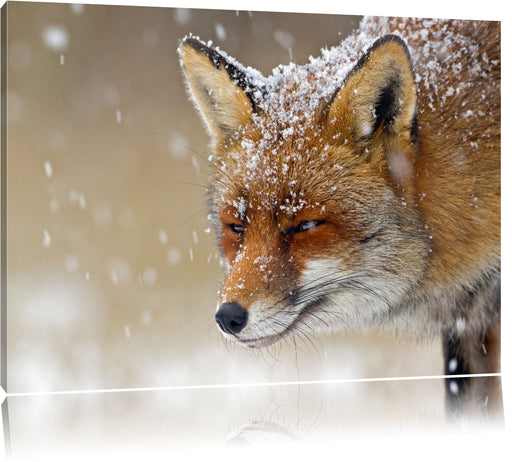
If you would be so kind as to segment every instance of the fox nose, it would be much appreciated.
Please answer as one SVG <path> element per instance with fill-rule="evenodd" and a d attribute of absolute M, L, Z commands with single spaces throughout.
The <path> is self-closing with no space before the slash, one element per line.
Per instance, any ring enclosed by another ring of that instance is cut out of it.
<path fill-rule="evenodd" d="M 216 322 L 222 331 L 229 334 L 237 334 L 244 328 L 247 323 L 248 317 L 248 311 L 235 302 L 221 304 L 215 315 Z"/>

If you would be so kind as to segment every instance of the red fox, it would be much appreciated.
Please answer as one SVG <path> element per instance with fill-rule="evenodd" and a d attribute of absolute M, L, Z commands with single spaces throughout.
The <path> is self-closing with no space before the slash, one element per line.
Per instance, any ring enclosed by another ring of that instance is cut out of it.
<path fill-rule="evenodd" d="M 446 375 L 458 375 L 499 372 L 500 346 L 500 22 L 378 18 L 364 18 L 358 29 L 338 46 L 322 50 L 321 56 L 301 65 L 278 66 L 268 78 L 201 40 L 188 35 L 180 44 L 179 55 L 190 93 L 212 137 L 212 160 L 216 171 L 210 188 L 212 217 L 227 270 L 215 317 L 222 334 L 249 348 L 264 347 L 290 335 L 383 326 L 414 335 L 442 335 Z M 465 401 L 488 409 L 500 407 L 499 379 L 495 392 L 489 381 L 458 377 L 446 382 L 448 408 L 456 414 Z"/>

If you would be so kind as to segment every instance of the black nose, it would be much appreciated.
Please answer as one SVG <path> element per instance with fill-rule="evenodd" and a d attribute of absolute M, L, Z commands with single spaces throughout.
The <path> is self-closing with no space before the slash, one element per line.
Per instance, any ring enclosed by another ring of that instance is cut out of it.
<path fill-rule="evenodd" d="M 235 302 L 221 304 L 215 315 L 216 321 L 222 331 L 229 334 L 237 334 L 244 328 L 247 323 L 248 317 L 248 311 Z"/>

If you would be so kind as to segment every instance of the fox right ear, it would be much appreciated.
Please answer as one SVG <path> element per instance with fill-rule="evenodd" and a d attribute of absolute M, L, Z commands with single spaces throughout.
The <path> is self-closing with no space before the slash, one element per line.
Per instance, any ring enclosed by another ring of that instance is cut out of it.
<path fill-rule="evenodd" d="M 191 95 L 204 119 L 211 135 L 217 141 L 228 141 L 240 127 L 246 125 L 256 107 L 251 95 L 254 88 L 242 66 L 195 38 L 187 37 L 181 44 L 178 51 L 181 59 L 181 63 Z"/>
<path fill-rule="evenodd" d="M 329 110 L 329 119 L 335 124 L 344 120 L 358 140 L 369 140 L 379 128 L 383 129 L 385 134 L 392 136 L 400 136 L 410 139 L 414 138 L 416 119 L 416 85 L 408 49 L 405 43 L 398 37 L 394 35 L 388 35 L 376 41 L 362 57 L 351 72 L 347 76 L 343 85 L 333 101 Z"/>

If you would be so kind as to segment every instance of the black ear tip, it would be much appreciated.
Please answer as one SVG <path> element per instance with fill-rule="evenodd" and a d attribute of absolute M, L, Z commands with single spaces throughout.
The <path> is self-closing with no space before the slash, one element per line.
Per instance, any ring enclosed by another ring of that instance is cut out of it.
<path fill-rule="evenodd" d="M 406 43 L 399 35 L 395 34 L 388 34 L 381 37 L 374 42 L 370 47 L 368 51 L 372 51 L 371 50 L 379 47 L 386 43 L 393 42 L 401 46 L 404 50 L 408 52 L 408 46 Z"/>
<path fill-rule="evenodd" d="M 198 39 L 196 39 L 190 34 L 178 40 L 178 53 L 182 54 L 183 49 L 188 46 L 189 46 L 195 49 L 194 42 Z"/>
<path fill-rule="evenodd" d="M 399 36 L 395 34 L 387 34 L 375 41 L 367 52 L 367 54 L 385 44 L 391 42 L 395 43 L 401 47 L 407 57 L 409 64 L 412 70 L 412 63 L 409 48 L 405 41 Z"/>
<path fill-rule="evenodd" d="M 218 67 L 219 62 L 220 54 L 215 50 L 208 44 L 204 42 L 197 37 L 189 35 L 181 40 L 180 47 L 189 46 L 199 53 L 207 57 Z"/>
<path fill-rule="evenodd" d="M 399 35 L 395 34 L 387 34 L 376 41 L 379 42 L 389 42 L 391 41 L 396 43 L 400 45 L 405 48 L 407 48 L 407 44 L 405 42 Z"/>
<path fill-rule="evenodd" d="M 180 48 L 184 46 L 190 46 L 194 47 L 194 43 L 199 40 L 190 34 L 188 34 L 188 35 L 180 39 L 179 40 L 179 46 Z"/>
<path fill-rule="evenodd" d="M 233 81 L 235 77 L 239 77 L 240 71 L 237 67 L 228 61 L 221 53 L 218 49 L 212 47 L 212 42 L 205 43 L 197 37 L 190 35 L 184 38 L 182 42 L 182 46 L 189 46 L 202 55 L 208 58 L 217 70 L 223 65 Z"/>

